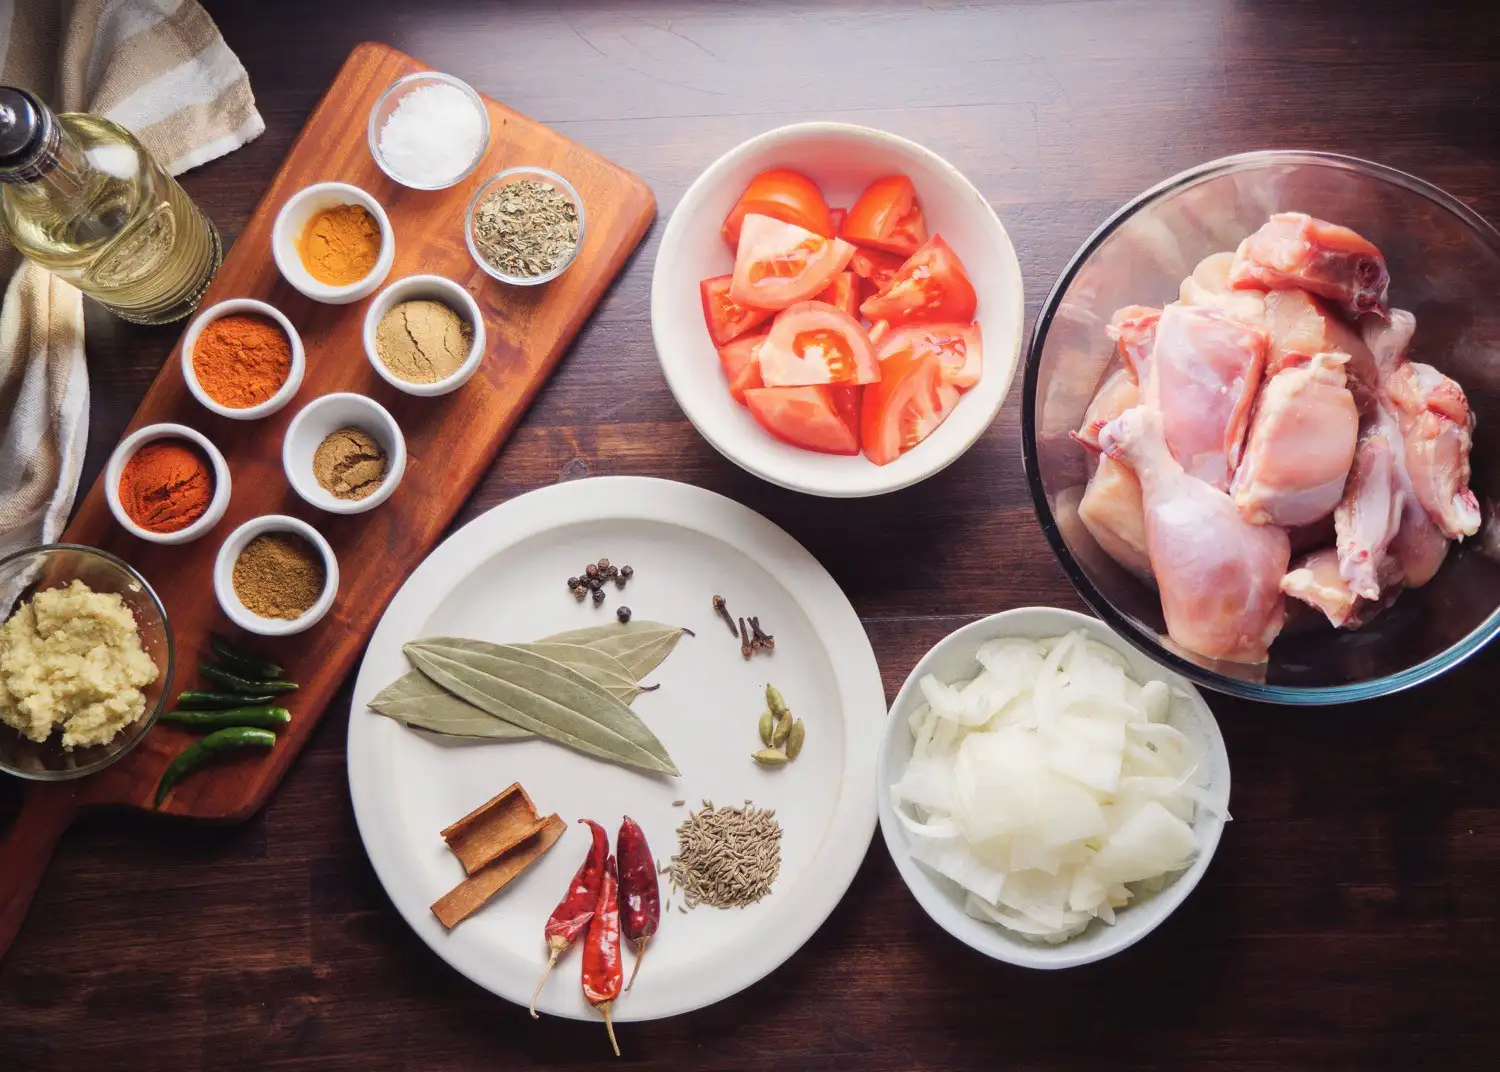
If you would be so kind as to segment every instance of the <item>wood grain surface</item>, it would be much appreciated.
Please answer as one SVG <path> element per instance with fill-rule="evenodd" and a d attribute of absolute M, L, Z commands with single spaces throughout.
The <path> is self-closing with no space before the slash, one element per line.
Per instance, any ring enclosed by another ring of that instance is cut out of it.
<path fill-rule="evenodd" d="M 779 4 L 338 0 L 208 4 L 249 73 L 269 129 L 258 142 L 188 175 L 184 183 L 230 238 L 239 234 L 325 86 L 358 40 L 386 40 L 645 177 L 667 213 L 710 160 L 747 137 L 792 120 L 823 118 L 865 123 L 916 139 L 954 162 L 996 206 L 1020 254 L 1031 316 L 1068 257 L 1113 207 L 1171 173 L 1219 154 L 1280 145 L 1328 149 L 1377 159 L 1440 184 L 1492 220 L 1500 220 L 1500 37 L 1492 4 L 1375 5 L 1344 0 L 1099 0 L 911 4 L 865 0 L 807 8 Z M 1275 709 L 1211 696 L 1234 766 L 1234 820 L 1201 887 L 1156 934 L 1108 963 L 1055 974 L 1027 973 L 968 952 L 926 919 L 877 841 L 841 907 L 802 951 L 760 985 L 707 1011 L 619 1030 L 626 1064 L 649 1069 L 1082 1069 L 1493 1068 L 1500 1053 L 1500 731 L 1492 697 L 1500 652 L 1488 650 L 1436 683 L 1391 700 L 1328 710 Z M 343 766 L 347 686 L 268 806 L 247 824 L 218 829 L 130 814 L 86 818 L 64 841 L 0 974 L 0 1067 L 22 1068 L 582 1069 L 610 1064 L 603 1028 L 529 1017 L 462 979 L 408 931 L 375 881 L 354 827 Z M 891 696 L 928 646 L 974 616 L 1034 603 L 1082 608 L 1038 533 L 1021 470 L 1016 392 L 989 433 L 957 464 L 921 485 L 875 501 L 817 501 L 756 481 L 711 450 L 680 415 L 656 364 L 649 333 L 649 289 L 658 223 L 469 500 L 460 520 L 537 486 L 597 473 L 665 475 L 726 493 L 784 526 L 826 564 L 866 621 Z M 95 400 L 88 472 L 96 473 L 176 339 L 176 329 L 137 329 L 90 310 L 88 343 Z"/>

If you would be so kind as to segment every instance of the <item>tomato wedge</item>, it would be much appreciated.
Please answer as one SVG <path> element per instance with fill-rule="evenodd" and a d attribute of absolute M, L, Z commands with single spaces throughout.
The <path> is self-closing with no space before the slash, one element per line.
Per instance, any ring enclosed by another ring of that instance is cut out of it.
<path fill-rule="evenodd" d="M 834 306 L 857 320 L 859 317 L 859 278 L 852 272 L 846 271 L 840 273 L 828 287 L 814 299 Z"/>
<path fill-rule="evenodd" d="M 742 306 L 729 296 L 732 276 L 724 275 L 700 281 L 700 297 L 709 334 L 716 346 L 722 346 L 764 321 L 772 314 L 770 310 Z"/>
<path fill-rule="evenodd" d="M 824 302 L 812 301 L 797 304 L 778 315 L 759 353 L 761 375 L 766 386 L 798 386 L 835 383 L 865 384 L 880 379 L 879 365 L 864 329 L 850 315 Z"/>
<path fill-rule="evenodd" d="M 836 411 L 845 422 L 857 441 L 860 429 L 860 421 L 863 393 L 863 387 L 859 385 L 835 385 L 829 385 L 831 397 Z"/>
<path fill-rule="evenodd" d="M 858 249 L 850 260 L 849 270 L 864 280 L 873 288 L 871 293 L 876 293 L 886 288 L 906 262 L 897 255 L 875 250 Z"/>
<path fill-rule="evenodd" d="M 745 391 L 746 404 L 752 415 L 772 436 L 791 445 L 825 453 L 851 455 L 859 453 L 859 437 L 839 409 L 834 397 L 834 389 L 826 385 L 791 387 L 764 387 Z"/>
<path fill-rule="evenodd" d="M 973 320 L 977 305 L 975 290 L 957 256 L 939 236 L 935 235 L 904 263 L 896 275 L 881 292 L 865 300 L 861 306 L 861 314 L 871 322 L 886 320 L 893 326 L 917 322 L 967 322 Z"/>
<path fill-rule="evenodd" d="M 744 390 L 763 386 L 758 358 L 760 348 L 767 338 L 766 333 L 739 338 L 719 348 L 718 353 L 729 383 L 730 392 L 735 401 L 745 404 Z"/>
<path fill-rule="evenodd" d="M 838 239 L 829 239 L 799 226 L 782 222 L 760 214 L 750 214 L 744 221 L 729 293 L 730 297 L 741 306 L 778 310 L 812 298 L 831 284 L 836 276 L 845 269 L 854 252 L 853 246 Z"/>
<path fill-rule="evenodd" d="M 759 214 L 804 228 L 824 237 L 834 237 L 838 232 L 830 217 L 830 211 L 818 186 L 801 173 L 788 169 L 773 169 L 757 174 L 722 224 L 722 237 L 732 251 L 738 248 L 744 218 L 751 214 Z"/>
<path fill-rule="evenodd" d="M 910 177 L 898 174 L 881 178 L 870 184 L 850 209 L 841 224 L 838 234 L 850 242 L 904 256 L 912 255 L 927 239 L 925 220 Z"/>
<path fill-rule="evenodd" d="M 982 373 L 982 346 L 979 323 L 921 324 L 880 331 L 878 340 L 874 329 L 871 333 L 871 341 L 876 347 L 877 358 L 883 363 L 897 354 L 909 350 L 918 354 L 931 353 L 938 356 L 943 381 L 965 391 L 978 381 Z"/>
<path fill-rule="evenodd" d="M 943 381 L 940 356 L 929 352 L 920 354 L 908 347 L 892 355 L 882 366 L 882 379 L 863 388 L 860 440 L 865 454 L 875 464 L 885 466 L 929 436 L 947 417 L 959 400 L 959 389 Z"/>

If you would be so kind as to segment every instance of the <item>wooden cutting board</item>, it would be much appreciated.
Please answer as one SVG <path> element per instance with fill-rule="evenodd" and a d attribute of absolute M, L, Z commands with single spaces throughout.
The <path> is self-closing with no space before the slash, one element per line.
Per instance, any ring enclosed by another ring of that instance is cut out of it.
<path fill-rule="evenodd" d="M 229 822 L 245 819 L 261 807 L 302 748 L 396 590 L 436 543 L 656 214 L 654 196 L 643 180 L 502 104 L 487 99 L 492 134 L 486 157 L 471 177 L 446 191 L 422 192 L 399 187 L 381 172 L 367 149 L 366 120 L 379 94 L 396 78 L 427 67 L 384 45 L 357 46 L 311 116 L 208 291 L 203 306 L 241 295 L 266 300 L 290 317 L 306 345 L 307 371 L 298 395 L 281 412 L 259 421 L 218 418 L 197 404 L 186 389 L 175 348 L 132 420 L 131 428 L 169 420 L 190 425 L 214 440 L 230 462 L 233 492 L 227 514 L 211 532 L 183 548 L 152 544 L 130 536 L 112 519 L 100 480 L 91 488 L 62 539 L 113 551 L 142 572 L 166 606 L 176 643 L 177 669 L 171 691 L 196 686 L 209 630 L 219 631 L 282 663 L 303 688 L 288 699 L 293 718 L 272 752 L 242 755 L 182 782 L 162 810 L 178 816 Z M 410 397 L 385 384 L 368 365 L 360 338 L 367 300 L 338 307 L 307 300 L 281 279 L 270 253 L 270 236 L 276 213 L 296 191 L 327 179 L 357 184 L 384 204 L 396 235 L 395 262 L 386 284 L 413 273 L 436 273 L 456 280 L 473 295 L 485 317 L 489 350 L 478 373 L 459 391 L 437 398 Z M 239 637 L 217 607 L 210 576 L 220 542 L 244 520 L 267 513 L 288 513 L 309 521 L 329 540 L 340 562 L 340 588 L 332 611 L 310 631 L 288 638 Z M 283 433 L 302 403 L 335 390 L 364 393 L 382 403 L 401 424 L 409 452 L 406 474 L 389 501 L 367 514 L 328 515 L 305 504 L 286 483 L 279 458 Z M 486 276 L 467 252 L 463 230 L 466 205 L 477 186 L 501 168 L 525 164 L 548 166 L 570 180 L 583 198 L 588 220 L 584 247 L 559 279 L 537 288 L 510 288 Z M 148 808 L 163 768 L 197 736 L 159 724 L 132 753 L 101 773 L 69 783 L 29 783 L 21 810 L 0 844 L 0 955 L 9 947 L 58 837 L 80 811 L 103 806 Z"/>

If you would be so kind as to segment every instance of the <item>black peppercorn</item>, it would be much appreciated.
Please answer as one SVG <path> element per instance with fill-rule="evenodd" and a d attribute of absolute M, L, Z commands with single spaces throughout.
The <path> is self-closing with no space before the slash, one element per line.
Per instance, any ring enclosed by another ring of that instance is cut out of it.
<path fill-rule="evenodd" d="M 621 624 L 630 622 L 632 612 L 628 606 L 622 606 L 617 609 L 616 615 Z"/>
<path fill-rule="evenodd" d="M 599 573 L 599 570 L 597 566 L 593 564 L 589 564 L 586 568 L 585 573 L 588 578 L 592 579 L 597 577 Z"/>
<path fill-rule="evenodd" d="M 572 588 L 572 592 L 576 599 L 581 601 L 588 593 L 588 588 L 581 584 L 577 584 Z"/>
<path fill-rule="evenodd" d="M 614 578 L 618 576 L 620 571 L 617 566 L 611 565 L 607 569 L 607 573 L 610 578 Z"/>
<path fill-rule="evenodd" d="M 593 601 L 595 605 L 601 604 L 605 601 L 606 593 L 601 589 L 596 588 L 593 592 Z"/>
<path fill-rule="evenodd" d="M 573 577 L 569 577 L 567 583 L 567 588 L 572 589 L 578 587 L 580 583 L 580 579 L 575 576 Z"/>
<path fill-rule="evenodd" d="M 607 571 L 610 567 L 610 560 L 606 557 L 598 560 L 597 569 L 602 572 Z"/>
<path fill-rule="evenodd" d="M 626 586 L 626 579 L 622 577 L 617 577 L 613 579 L 618 590 L 623 590 Z"/>
<path fill-rule="evenodd" d="M 620 568 L 620 576 L 626 578 L 627 580 L 633 576 L 634 571 L 632 566 L 628 564 Z"/>
<path fill-rule="evenodd" d="M 602 587 L 602 581 L 597 577 L 592 577 L 588 579 L 587 586 L 591 589 L 597 591 Z"/>

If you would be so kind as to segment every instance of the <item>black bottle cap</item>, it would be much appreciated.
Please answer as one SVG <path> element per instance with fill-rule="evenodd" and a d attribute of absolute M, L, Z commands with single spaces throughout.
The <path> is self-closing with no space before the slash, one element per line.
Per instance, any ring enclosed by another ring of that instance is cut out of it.
<path fill-rule="evenodd" d="M 0 86 L 0 169 L 23 169 L 32 164 L 46 143 L 50 117 L 45 106 L 29 92 L 10 86 Z"/>

